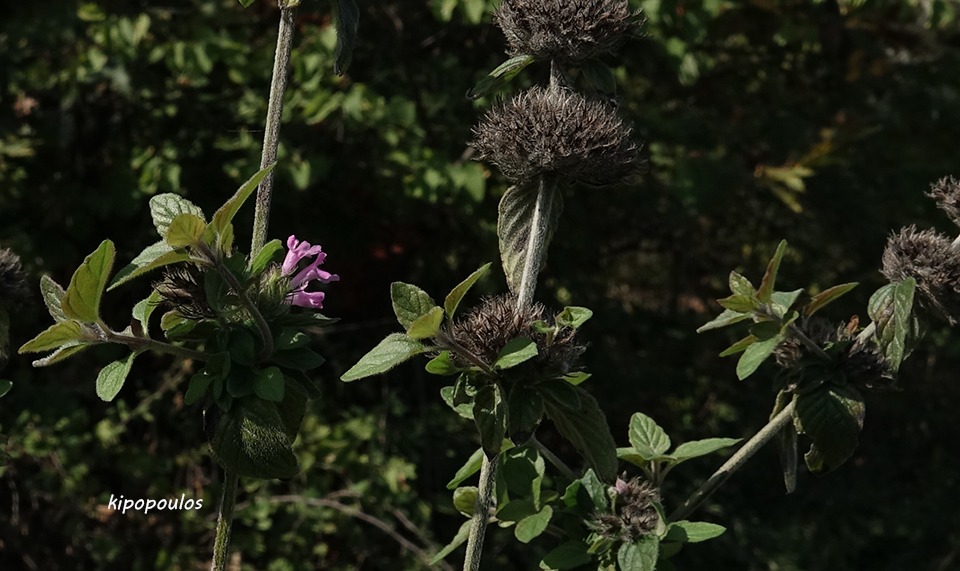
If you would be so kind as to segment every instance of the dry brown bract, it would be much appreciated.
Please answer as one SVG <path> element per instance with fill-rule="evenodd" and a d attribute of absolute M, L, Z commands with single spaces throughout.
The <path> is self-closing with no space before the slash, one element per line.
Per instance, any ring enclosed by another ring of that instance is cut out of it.
<path fill-rule="evenodd" d="M 915 279 L 917 284 L 918 300 L 923 308 L 934 315 L 940 315 L 952 325 L 960 324 L 960 251 L 953 248 L 951 239 L 932 230 L 919 231 L 913 226 L 902 228 L 899 234 L 892 235 L 889 239 L 883 255 L 883 274 L 892 282 L 898 282 L 911 277 Z"/>

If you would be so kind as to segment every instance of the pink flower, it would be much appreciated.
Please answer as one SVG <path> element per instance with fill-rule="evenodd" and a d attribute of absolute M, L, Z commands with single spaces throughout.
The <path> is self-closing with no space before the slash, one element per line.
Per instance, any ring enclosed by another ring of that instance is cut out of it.
<path fill-rule="evenodd" d="M 319 245 L 314 246 L 305 241 L 299 241 L 292 234 L 287 241 L 288 251 L 281 267 L 282 274 L 288 277 L 292 276 L 290 280 L 291 295 L 288 299 L 289 303 L 296 306 L 320 309 L 325 296 L 325 292 L 306 292 L 307 287 L 314 281 L 324 284 L 340 280 L 339 276 L 318 268 L 325 260 L 326 254 L 322 252 Z M 301 261 L 312 256 L 315 257 L 309 264 L 294 275 Z"/>

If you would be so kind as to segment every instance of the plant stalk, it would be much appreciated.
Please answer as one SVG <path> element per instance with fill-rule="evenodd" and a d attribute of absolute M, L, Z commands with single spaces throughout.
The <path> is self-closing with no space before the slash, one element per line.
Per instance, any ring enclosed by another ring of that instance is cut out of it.
<path fill-rule="evenodd" d="M 549 462 L 561 472 L 566 477 L 572 480 L 576 480 L 578 478 L 572 469 L 568 466 L 548 448 L 534 436 L 531 437 L 531 441 L 544 459 Z"/>
<path fill-rule="evenodd" d="M 211 564 L 211 571 L 224 571 L 228 557 L 230 539 L 234 508 L 235 507 L 239 476 L 230 471 L 225 471 L 225 476 L 218 516 L 214 546 L 213 558 Z"/>
<path fill-rule="evenodd" d="M 669 521 L 673 522 L 685 519 L 698 507 L 718 488 L 729 479 L 731 475 L 741 467 L 774 436 L 790 422 L 795 409 L 795 401 L 791 400 L 786 406 L 728 460 L 682 504 L 670 515 Z"/>
<path fill-rule="evenodd" d="M 280 0 L 280 20 L 265 127 L 264 138 L 260 168 L 264 169 L 276 162 L 285 91 L 293 42 L 294 18 L 298 1 Z M 274 174 L 272 170 L 260 183 L 257 194 L 250 256 L 255 256 L 266 243 Z"/>
<path fill-rule="evenodd" d="M 141 350 L 150 350 L 173 355 L 186 359 L 202 361 L 207 361 L 211 355 L 206 353 L 160 341 L 145 337 L 141 337 L 122 334 L 111 331 L 106 331 L 106 337 L 108 341 L 125 345 L 134 351 Z"/>
<path fill-rule="evenodd" d="M 482 463 L 477 501 L 471 523 L 467 544 L 463 571 L 479 571 L 482 555 L 482 548 L 495 486 L 496 470 L 499 454 L 495 455 L 491 459 L 484 453 Z"/>

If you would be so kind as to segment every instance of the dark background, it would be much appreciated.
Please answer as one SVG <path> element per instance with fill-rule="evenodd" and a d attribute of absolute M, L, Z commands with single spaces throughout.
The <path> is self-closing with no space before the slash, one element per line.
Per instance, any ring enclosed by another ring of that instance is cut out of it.
<path fill-rule="evenodd" d="M 632 188 L 571 192 L 537 296 L 548 305 L 583 304 L 597 313 L 584 329 L 590 382 L 621 446 L 631 414 L 642 410 L 664 426 L 675 442 L 715 436 L 748 436 L 764 424 L 773 402 L 774 365 L 739 383 L 731 360 L 717 357 L 739 331 L 693 332 L 716 313 L 730 269 L 757 280 L 780 238 L 791 244 L 778 284 L 787 289 L 860 281 L 860 287 L 825 312 L 838 321 L 865 314 L 866 299 L 883 282 L 877 268 L 888 233 L 909 224 L 958 232 L 924 195 L 931 181 L 960 171 L 960 29 L 956 4 L 948 1 L 646 0 L 644 36 L 625 44 L 616 66 L 623 111 L 644 143 L 648 171 Z M 342 319 L 316 340 L 329 362 L 318 371 L 326 396 L 312 403 L 297 448 L 303 471 L 292 482 L 245 482 L 234 532 L 235 562 L 247 569 L 419 569 L 424 560 L 397 538 L 429 553 L 450 540 L 461 521 L 444 486 L 476 446 L 475 431 L 441 403 L 441 381 L 411 363 L 381 377 L 343 386 L 337 377 L 383 336 L 396 330 L 387 291 L 392 280 L 416 283 L 439 298 L 468 273 L 497 256 L 494 218 L 506 181 L 469 157 L 470 128 L 492 100 L 467 101 L 462 94 L 504 58 L 502 34 L 489 23 L 487 0 L 361 1 L 361 28 L 352 68 L 341 78 L 331 72 L 335 36 L 328 3 L 305 0 L 299 14 L 270 237 L 297 234 L 330 252 L 326 267 L 343 278 L 329 289 L 324 313 Z M 44 272 L 64 284 L 83 257 L 109 236 L 123 264 L 155 240 L 146 201 L 157 192 L 180 192 L 210 213 L 257 169 L 278 13 L 266 0 L 244 9 L 231 0 L 5 2 L 0 23 L 0 244 L 21 254 L 34 284 Z M 116 402 L 103 404 L 94 394 L 95 372 L 121 352 L 106 346 L 46 369 L 33 370 L 29 358 L 14 357 L 4 374 L 16 384 L 0 404 L 0 444 L 7 463 L 0 468 L 0 569 L 206 568 L 221 475 L 205 451 L 198 408 L 183 406 L 184 381 L 194 365 L 159 356 L 141 357 Z M 960 567 L 960 439 L 957 335 L 937 323 L 902 370 L 900 392 L 870 392 L 860 448 L 844 466 L 823 478 L 801 474 L 797 493 L 785 496 L 775 450 L 764 450 L 709 501 L 698 516 L 730 528 L 722 538 L 684 550 L 675 560 L 679 569 L 753 570 L 888 569 L 948 570 Z M 553 545 L 547 535 L 524 547 L 507 530 L 490 529 L 486 551 L 487 569 L 532 569 Z M 104 508 L 111 494 L 156 499 L 183 495 L 205 499 L 202 511 L 119 515 Z M 722 461 L 712 456 L 677 469 L 663 490 L 669 511 Z M 18 346 L 49 324 L 38 294 L 30 305 L 14 309 L 12 344 Z M 107 296 L 106 320 L 120 327 L 149 288 L 142 280 Z M 578 458 L 546 425 L 540 437 L 572 464 Z M 510 89 L 544 79 L 547 69 L 534 65 Z M 479 285 L 481 294 L 504 291 L 502 273 Z"/>

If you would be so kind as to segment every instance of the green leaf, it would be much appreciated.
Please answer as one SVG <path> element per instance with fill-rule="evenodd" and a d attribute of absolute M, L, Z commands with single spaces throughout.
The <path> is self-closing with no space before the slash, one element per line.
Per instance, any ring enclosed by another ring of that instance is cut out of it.
<path fill-rule="evenodd" d="M 557 404 L 571 411 L 579 410 L 581 406 L 579 393 L 576 386 L 562 380 L 549 380 L 538 384 L 537 387 L 543 396 L 550 399 Z"/>
<path fill-rule="evenodd" d="M 659 550 L 659 540 L 656 536 L 647 535 L 632 543 L 623 543 L 620 547 L 617 553 L 617 561 L 620 571 L 655 571 Z"/>
<path fill-rule="evenodd" d="M 191 377 L 187 390 L 184 395 L 184 404 L 191 405 L 197 402 L 207 393 L 208 389 L 214 380 L 214 377 L 203 370 Z"/>
<path fill-rule="evenodd" d="M 684 520 L 674 522 L 670 523 L 664 540 L 682 543 L 697 543 L 718 537 L 726 531 L 726 528 L 720 525 L 706 522 L 695 522 Z"/>
<path fill-rule="evenodd" d="M 470 420 L 474 420 L 473 412 L 472 401 L 464 402 L 457 402 L 456 393 L 456 389 L 460 382 L 458 380 L 458 385 L 443 387 L 440 392 L 445 403 L 459 415 L 464 418 Z"/>
<path fill-rule="evenodd" d="M 8 394 L 14 384 L 8 380 L 4 379 L 0 381 L 0 398 Z"/>
<path fill-rule="evenodd" d="M 783 239 L 778 245 L 774 255 L 769 262 L 757 293 L 757 297 L 761 302 L 766 303 L 770 302 L 774 289 L 777 275 L 781 262 L 786 250 L 787 242 Z"/>
<path fill-rule="evenodd" d="M 429 565 L 432 566 L 437 564 L 461 545 L 467 541 L 469 535 L 471 520 L 466 520 L 461 526 L 455 536 L 448 545 L 447 545 L 430 560 Z"/>
<path fill-rule="evenodd" d="M 453 478 L 447 485 L 447 489 L 451 490 L 457 488 L 461 483 L 474 474 L 481 470 L 483 458 L 483 449 L 481 448 L 475 451 L 466 462 L 455 474 Z"/>
<path fill-rule="evenodd" d="M 422 343 L 403 334 L 395 333 L 390 335 L 360 359 L 361 360 L 341 376 L 341 381 L 348 382 L 383 373 L 419 354 L 429 350 Z"/>
<path fill-rule="evenodd" d="M 239 2 L 244 8 L 248 7 L 253 4 L 255 0 L 238 0 Z"/>
<path fill-rule="evenodd" d="M 752 312 L 758 308 L 760 304 L 756 298 L 740 295 L 733 295 L 717 300 L 718 303 L 727 310 L 728 310 L 740 313 L 748 313 Z"/>
<path fill-rule="evenodd" d="M 158 291 L 153 290 L 149 296 L 139 302 L 133 307 L 132 316 L 135 321 L 132 325 L 136 334 L 149 337 L 149 321 L 152 314 L 159 305 L 161 301 L 161 297 Z M 139 328 L 139 332 L 135 331 Z"/>
<path fill-rule="evenodd" d="M 736 369 L 737 376 L 739 380 L 744 380 L 756 371 L 763 362 L 772 354 L 776 347 L 784 338 L 784 334 L 780 334 L 768 339 L 756 341 L 746 348 L 738 361 Z"/>
<path fill-rule="evenodd" d="M 701 333 L 705 331 L 716 329 L 732 325 L 751 318 L 751 314 L 727 309 L 725 309 L 721 314 L 709 322 L 700 327 L 696 331 L 697 333 Z"/>
<path fill-rule="evenodd" d="M 282 371 L 277 367 L 268 367 L 257 372 L 255 378 L 254 392 L 260 398 L 268 401 L 277 402 L 283 401 L 285 392 L 285 381 Z"/>
<path fill-rule="evenodd" d="M 774 313 L 781 317 L 786 314 L 802 293 L 804 289 L 799 289 L 789 292 L 773 292 L 771 295 L 771 303 L 774 307 Z"/>
<path fill-rule="evenodd" d="M 597 476 L 593 469 L 588 469 L 579 481 L 583 489 L 586 493 L 593 505 L 594 511 L 603 512 L 610 508 L 607 492 L 608 486 L 603 483 Z M 568 492 L 572 490 L 568 488 Z"/>
<path fill-rule="evenodd" d="M 19 349 L 18 353 L 40 352 L 56 348 L 65 345 L 71 345 L 77 342 L 83 342 L 94 341 L 90 337 L 87 329 L 77 321 L 62 321 L 51 326 L 23 345 Z"/>
<path fill-rule="evenodd" d="M 845 385 L 823 385 L 819 389 L 798 394 L 796 402 L 795 426 L 798 432 L 806 434 L 814 441 L 805 457 L 806 464 L 812 473 L 826 473 L 840 466 L 854 451 L 858 443 L 858 436 L 863 424 L 865 407 L 862 396 L 852 387 Z"/>
<path fill-rule="evenodd" d="M 788 424 L 778 433 L 778 440 L 781 463 L 784 475 L 784 482 L 787 495 L 792 493 L 796 490 L 797 480 L 798 454 L 798 435 L 794 424 Z"/>
<path fill-rule="evenodd" d="M 593 316 L 593 311 L 585 307 L 569 306 L 564 308 L 562 312 L 556 316 L 556 321 L 557 325 L 569 327 L 577 329 Z"/>
<path fill-rule="evenodd" d="M 529 516 L 536 514 L 538 510 L 531 499 L 522 498 L 524 499 L 512 499 L 499 505 L 496 513 L 496 517 L 500 522 L 511 523 L 516 523 Z"/>
<path fill-rule="evenodd" d="M 276 164 L 272 164 L 256 173 L 236 191 L 236 193 L 221 206 L 214 214 L 210 225 L 214 229 L 218 236 L 222 236 L 226 229 L 231 223 L 240 208 L 262 181 L 273 169 Z"/>
<path fill-rule="evenodd" d="M 407 335 L 414 339 L 421 339 L 432 338 L 438 334 L 444 317 L 444 311 L 441 307 L 435 306 L 426 313 L 415 320 L 411 323 L 407 331 Z"/>
<path fill-rule="evenodd" d="M 907 352 L 906 345 L 908 337 L 911 331 L 911 318 L 916 282 L 913 278 L 908 278 L 897 284 L 893 292 L 894 306 L 894 314 L 893 319 L 894 333 L 893 338 L 887 348 L 886 354 L 893 369 L 898 370 L 901 363 Z"/>
<path fill-rule="evenodd" d="M 131 353 L 127 358 L 115 361 L 102 368 L 96 380 L 96 392 L 98 397 L 107 402 L 112 401 L 120 391 L 131 369 L 132 365 L 137 353 Z"/>
<path fill-rule="evenodd" d="M 748 336 L 736 342 L 719 354 L 720 357 L 730 356 L 745 351 L 750 346 L 758 340 L 756 336 L 752 335 L 748 335 Z"/>
<path fill-rule="evenodd" d="M 680 444 L 669 456 L 675 461 L 680 462 L 694 458 L 710 454 L 737 444 L 743 440 L 740 438 L 709 438 Z"/>
<path fill-rule="evenodd" d="M 269 359 L 279 366 L 300 371 L 304 371 L 316 368 L 323 364 L 326 360 L 320 354 L 306 347 L 301 347 L 293 349 L 278 351 Z"/>
<path fill-rule="evenodd" d="M 359 26 L 359 10 L 354 0 L 335 0 L 333 4 L 335 14 L 337 34 L 337 40 L 335 50 L 334 72 L 338 75 L 343 75 L 351 63 L 356 38 Z"/>
<path fill-rule="evenodd" d="M 66 359 L 94 345 L 94 343 L 71 343 L 61 346 L 52 353 L 45 357 L 32 362 L 32 367 L 41 367 L 48 366 Z"/>
<path fill-rule="evenodd" d="M 171 222 L 177 216 L 184 213 L 188 213 L 193 214 L 203 219 L 204 215 L 201 209 L 188 200 L 176 194 L 167 193 L 154 196 L 150 199 L 149 204 L 152 220 L 161 238 L 166 238 L 167 232 Z"/>
<path fill-rule="evenodd" d="M 502 88 L 508 83 L 522 70 L 535 60 L 534 56 L 530 55 L 520 55 L 507 60 L 498 66 L 467 92 L 466 97 L 472 100 L 491 94 Z"/>
<path fill-rule="evenodd" d="M 444 376 L 448 376 L 458 374 L 462 369 L 453 362 L 450 351 L 442 351 L 439 355 L 427 363 L 425 367 L 426 371 L 432 374 Z"/>
<path fill-rule="evenodd" d="M 526 271 L 528 280 L 536 280 L 546 261 L 548 246 L 559 223 L 559 217 L 563 206 L 562 195 L 558 189 L 543 185 L 543 193 L 538 192 L 538 185 L 535 181 L 509 187 L 499 203 L 497 230 L 503 268 L 510 291 L 515 294 L 519 291 Z M 526 261 L 532 249 L 529 267 Z M 542 194 L 542 200 L 537 199 Z"/>
<path fill-rule="evenodd" d="M 519 384 L 512 387 L 508 395 L 507 413 L 508 433 L 512 438 L 516 435 L 527 436 L 535 429 L 540 422 L 544 413 L 544 406 L 543 397 L 533 388 Z"/>
<path fill-rule="evenodd" d="M 280 416 L 276 404 L 254 397 L 235 399 L 231 408 L 221 418 L 210 441 L 211 454 L 221 467 L 240 476 L 261 479 L 290 478 L 297 474 L 299 469 L 284 422 Z"/>
<path fill-rule="evenodd" d="M 85 258 L 83 262 L 73 275 L 64 296 L 61 301 L 61 308 L 67 317 L 83 322 L 93 323 L 99 321 L 99 310 L 100 300 L 111 271 L 115 255 L 115 246 L 110 240 L 104 240 L 96 250 Z"/>
<path fill-rule="evenodd" d="M 399 323 L 408 330 L 415 321 L 431 311 L 436 305 L 431 297 L 419 287 L 401 282 L 393 282 L 391 286 L 391 297 L 393 308 Z"/>
<path fill-rule="evenodd" d="M 159 242 L 144 249 L 131 263 L 119 270 L 106 291 L 112 290 L 117 287 L 153 270 L 161 267 L 190 260 L 190 253 L 183 251 L 174 251 L 171 246 L 164 242 Z"/>
<path fill-rule="evenodd" d="M 473 485 L 468 487 L 460 487 L 455 489 L 453 495 L 453 506 L 464 515 L 470 517 L 474 510 L 478 496 L 478 488 Z"/>
<path fill-rule="evenodd" d="M 828 304 L 834 301 L 856 287 L 858 283 L 854 282 L 831 287 L 815 295 L 803 308 L 802 312 L 804 317 L 809 317 Z"/>
<path fill-rule="evenodd" d="M 516 539 L 524 544 L 528 543 L 543 533 L 548 526 L 553 514 L 552 506 L 546 505 L 538 513 L 528 516 L 517 523 L 514 531 Z"/>
<path fill-rule="evenodd" d="M 206 224 L 202 218 L 190 213 L 185 213 L 176 216 L 171 222 L 168 228 L 165 240 L 168 245 L 172 248 L 182 248 L 195 245 L 199 243 L 203 235 Z"/>
<path fill-rule="evenodd" d="M 284 248 L 283 243 L 277 238 L 266 243 L 255 256 L 251 259 L 248 269 L 249 274 L 254 276 L 259 275 L 268 267 L 271 262 L 280 262 L 280 256 L 278 255 Z"/>
<path fill-rule="evenodd" d="M 474 399 L 473 415 L 479 433 L 482 446 L 488 457 L 492 457 L 500 452 L 506 430 L 505 407 L 499 386 L 495 384 L 490 384 L 479 389 Z"/>
<path fill-rule="evenodd" d="M 617 466 L 616 446 L 605 417 L 594 397 L 580 387 L 567 385 L 578 395 L 579 405 L 574 411 L 552 398 L 552 393 L 542 392 L 544 398 L 545 412 L 555 425 L 562 436 L 570 442 L 604 481 L 611 482 L 616 478 Z"/>
<path fill-rule="evenodd" d="M 494 364 L 494 368 L 502 370 L 508 369 L 516 366 L 538 355 L 537 345 L 530 338 L 522 337 L 510 340 L 503 348 L 500 352 Z"/>
<path fill-rule="evenodd" d="M 615 96 L 617 92 L 617 83 L 612 69 L 597 58 L 593 58 L 582 62 L 579 67 L 586 85 L 601 95 Z"/>
<path fill-rule="evenodd" d="M 491 266 L 491 263 L 487 263 L 474 272 L 454 288 L 446 297 L 444 303 L 444 308 L 447 316 L 452 320 L 462 299 L 466 294 L 479 279 L 485 275 Z"/>
<path fill-rule="evenodd" d="M 729 276 L 728 280 L 731 293 L 752 298 L 756 297 L 757 291 L 751 282 L 745 277 L 736 272 L 732 271 Z"/>
<path fill-rule="evenodd" d="M 580 566 L 585 565 L 591 561 L 592 557 L 587 551 L 588 546 L 580 541 L 567 541 L 554 549 L 544 556 L 539 565 L 541 569 L 549 571 L 563 571 L 576 568 Z"/>
<path fill-rule="evenodd" d="M 63 311 L 61 306 L 62 300 L 65 295 L 65 290 L 51 278 L 47 275 L 43 275 L 40 280 L 40 288 L 43 300 L 52 318 L 57 322 L 64 321 L 69 319 Z"/>
<path fill-rule="evenodd" d="M 670 439 L 664 430 L 651 418 L 643 413 L 637 412 L 632 415 L 629 426 L 628 438 L 633 448 L 646 459 L 650 460 L 665 455 L 671 444 Z"/>

